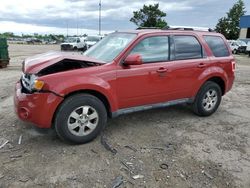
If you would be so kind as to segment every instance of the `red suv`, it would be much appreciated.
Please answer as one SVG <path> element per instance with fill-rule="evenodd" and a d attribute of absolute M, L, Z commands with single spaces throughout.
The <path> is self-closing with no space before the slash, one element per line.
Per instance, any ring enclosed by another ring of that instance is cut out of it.
<path fill-rule="evenodd" d="M 235 61 L 225 38 L 218 33 L 197 31 L 165 30 L 137 30 L 128 32 L 115 32 L 110 34 L 88 50 L 82 55 L 72 55 L 68 53 L 51 52 L 26 59 L 23 65 L 23 75 L 17 83 L 14 98 L 16 111 L 20 119 L 31 122 L 42 128 L 49 128 L 54 127 L 58 135 L 65 140 L 76 143 L 85 143 L 92 140 L 103 130 L 108 117 L 116 117 L 122 114 L 183 103 L 191 104 L 195 113 L 201 116 L 208 116 L 214 113 L 220 104 L 222 96 L 231 89 L 234 79 Z"/>

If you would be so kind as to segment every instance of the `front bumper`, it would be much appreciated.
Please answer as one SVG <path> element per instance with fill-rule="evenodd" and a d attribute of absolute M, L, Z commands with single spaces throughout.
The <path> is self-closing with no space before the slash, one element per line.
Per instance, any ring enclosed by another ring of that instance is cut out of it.
<path fill-rule="evenodd" d="M 61 44 L 61 49 L 62 51 L 73 50 L 74 48 L 72 45 L 68 44 L 63 44 L 62 46 Z"/>
<path fill-rule="evenodd" d="M 15 111 L 18 116 L 21 120 L 30 122 L 36 124 L 34 125 L 40 128 L 50 128 L 52 124 L 54 114 L 59 104 L 62 102 L 63 98 L 55 95 L 56 94 L 50 93 L 39 93 L 27 94 L 23 92 L 22 91 L 22 87 L 20 83 L 21 82 L 17 82 L 15 89 L 14 101 Z"/>

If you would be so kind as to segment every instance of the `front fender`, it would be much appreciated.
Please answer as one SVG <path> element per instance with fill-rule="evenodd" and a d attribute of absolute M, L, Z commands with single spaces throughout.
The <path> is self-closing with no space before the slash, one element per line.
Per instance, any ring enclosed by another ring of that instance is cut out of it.
<path fill-rule="evenodd" d="M 111 87 L 112 81 L 110 83 L 106 81 L 101 78 L 93 76 L 79 76 L 73 75 L 75 76 L 69 75 L 65 75 L 59 79 L 58 78 L 53 79 L 54 75 L 50 76 L 46 76 L 43 80 L 45 81 L 45 90 L 48 90 L 53 92 L 63 97 L 64 97 L 69 94 L 74 92 L 86 90 L 90 90 L 95 91 L 105 96 L 107 99 L 110 105 L 111 109 L 111 111 L 115 111 L 117 108 L 117 102 L 113 96 L 115 96 L 115 92 L 112 86 Z"/>

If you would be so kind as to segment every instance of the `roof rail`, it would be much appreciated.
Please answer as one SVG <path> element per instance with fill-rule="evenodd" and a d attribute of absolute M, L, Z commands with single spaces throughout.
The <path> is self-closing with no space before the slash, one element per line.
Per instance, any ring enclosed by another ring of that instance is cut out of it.
<path fill-rule="evenodd" d="M 205 30 L 205 28 L 203 31 L 203 29 L 188 27 L 175 27 L 177 28 L 171 27 L 166 27 L 161 30 L 175 30 L 190 31 L 202 31 L 215 32 L 213 29 L 209 28 Z"/>
<path fill-rule="evenodd" d="M 138 27 L 136 30 L 150 29 L 160 29 L 162 28 L 156 27 Z"/>
<path fill-rule="evenodd" d="M 191 28 L 163 28 L 163 30 L 192 30 L 193 31 L 195 29 Z"/>

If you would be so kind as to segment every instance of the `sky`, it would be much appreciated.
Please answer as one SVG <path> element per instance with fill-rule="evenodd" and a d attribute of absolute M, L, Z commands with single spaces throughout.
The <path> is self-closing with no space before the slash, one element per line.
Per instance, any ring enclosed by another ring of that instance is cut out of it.
<path fill-rule="evenodd" d="M 99 2 L 101 0 L 0 0 L 0 32 L 13 32 L 17 34 L 37 33 L 42 34 L 50 33 L 67 35 L 67 33 L 71 35 L 76 34 L 98 34 Z M 137 26 L 129 21 L 133 15 L 133 11 L 139 10 L 145 4 L 152 4 L 159 3 L 161 10 L 167 13 L 166 20 L 170 26 L 184 26 L 205 27 L 214 28 L 219 18 L 224 16 L 237 0 L 155 0 L 102 0 L 102 17 L 102 33 L 108 33 L 117 30 L 135 29 Z M 250 0 L 245 0 L 246 9 L 248 16 L 250 13 Z"/>

